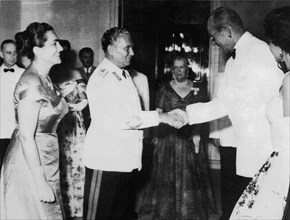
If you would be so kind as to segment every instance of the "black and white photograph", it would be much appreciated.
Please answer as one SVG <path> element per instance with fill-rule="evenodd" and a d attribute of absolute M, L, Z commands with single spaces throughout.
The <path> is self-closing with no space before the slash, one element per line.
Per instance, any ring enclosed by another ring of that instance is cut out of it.
<path fill-rule="evenodd" d="M 290 220 L 290 120 L 290 0 L 0 0 L 0 219 L 7 220 L 234 220 Z"/>

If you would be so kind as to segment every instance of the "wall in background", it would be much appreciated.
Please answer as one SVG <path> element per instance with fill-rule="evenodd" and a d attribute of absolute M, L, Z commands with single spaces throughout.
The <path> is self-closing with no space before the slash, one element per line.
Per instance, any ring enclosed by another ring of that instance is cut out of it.
<path fill-rule="evenodd" d="M 88 0 L 84 1 L 80 0 L 0 0 L 0 41 L 10 38 L 14 39 L 15 32 L 23 31 L 30 23 L 35 21 L 42 22 L 47 22 L 53 26 L 57 35 L 61 38 L 69 40 L 76 55 L 82 47 L 91 47 L 95 53 L 95 65 L 97 65 L 104 57 L 101 47 L 101 38 L 104 31 L 111 27 L 118 25 L 118 1 L 114 0 Z M 80 65 L 77 55 L 75 61 L 75 67 Z"/>

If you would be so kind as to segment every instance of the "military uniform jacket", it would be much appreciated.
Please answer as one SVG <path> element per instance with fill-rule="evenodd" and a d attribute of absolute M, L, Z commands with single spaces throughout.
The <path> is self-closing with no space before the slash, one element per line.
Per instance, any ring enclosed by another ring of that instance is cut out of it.
<path fill-rule="evenodd" d="M 112 62 L 105 58 L 93 73 L 88 83 L 87 90 L 87 95 L 90 108 L 92 121 L 87 133 L 84 149 L 84 163 L 86 167 L 97 170 L 111 171 L 130 172 L 134 169 L 141 169 L 141 159 L 143 130 L 133 130 L 128 127 L 126 123 L 130 116 L 137 116 L 141 118 L 142 124 L 140 128 L 155 126 L 159 124 L 159 119 L 157 111 L 141 111 L 141 106 L 137 91 L 128 72 L 126 72 L 126 78 L 122 74 L 123 70 L 116 66 Z"/>

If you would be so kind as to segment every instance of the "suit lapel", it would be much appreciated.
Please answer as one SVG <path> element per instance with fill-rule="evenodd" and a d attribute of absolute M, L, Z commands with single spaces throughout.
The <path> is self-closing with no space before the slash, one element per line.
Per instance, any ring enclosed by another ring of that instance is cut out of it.
<path fill-rule="evenodd" d="M 90 77 L 96 68 L 95 66 L 92 66 L 91 71 L 90 69 L 89 77 Z"/>

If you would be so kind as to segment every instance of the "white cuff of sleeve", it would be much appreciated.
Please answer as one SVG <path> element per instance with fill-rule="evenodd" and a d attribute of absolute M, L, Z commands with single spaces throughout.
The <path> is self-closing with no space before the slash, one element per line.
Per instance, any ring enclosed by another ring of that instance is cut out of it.
<path fill-rule="evenodd" d="M 157 111 L 142 111 L 140 115 L 140 116 L 142 123 L 141 127 L 139 128 L 144 128 L 151 127 L 159 125 L 159 115 Z"/>

